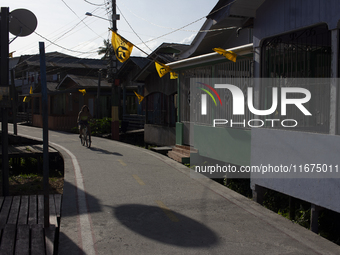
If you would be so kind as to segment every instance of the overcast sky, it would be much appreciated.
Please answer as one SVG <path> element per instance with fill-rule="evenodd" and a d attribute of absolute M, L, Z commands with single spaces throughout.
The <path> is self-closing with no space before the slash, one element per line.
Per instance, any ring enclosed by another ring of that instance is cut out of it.
<path fill-rule="evenodd" d="M 36 32 L 40 35 L 34 33 L 28 36 L 18 38 L 10 44 L 10 52 L 15 51 L 14 57 L 26 54 L 39 54 L 39 41 L 45 42 L 46 52 L 56 51 L 83 58 L 100 58 L 96 52 L 106 39 L 111 38 L 111 34 L 108 29 L 110 25 L 109 21 L 84 15 L 87 11 L 104 18 L 110 17 L 111 1 L 95 0 L 1 0 L 1 7 L 9 7 L 11 11 L 22 8 L 27 9 L 34 13 L 38 21 Z M 120 14 L 120 19 L 117 23 L 118 33 L 148 53 L 155 49 L 163 42 L 189 44 L 206 19 L 204 18 L 216 4 L 218 0 L 174 0 L 170 1 L 150 0 L 116 0 L 118 14 Z M 135 48 L 132 55 L 137 56 L 147 56 Z M 173 31 L 191 23 L 194 23 L 180 31 Z M 10 40 L 15 36 L 10 33 Z M 50 41 L 58 45 L 51 44 Z"/>

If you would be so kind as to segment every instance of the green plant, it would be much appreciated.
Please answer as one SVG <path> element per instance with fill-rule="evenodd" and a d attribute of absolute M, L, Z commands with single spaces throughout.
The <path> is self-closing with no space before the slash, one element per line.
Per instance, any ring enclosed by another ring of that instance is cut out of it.
<path fill-rule="evenodd" d="M 230 189 L 231 189 L 244 196 L 250 198 L 252 198 L 252 191 L 250 187 L 250 179 L 229 179 L 225 178 L 224 180 L 223 178 L 223 185 L 224 185 Z"/>
<path fill-rule="evenodd" d="M 79 134 L 79 130 L 78 127 L 74 127 L 71 129 L 71 133 Z"/>
<path fill-rule="evenodd" d="M 91 134 L 95 136 L 98 135 L 106 134 L 111 133 L 111 124 L 112 120 L 113 119 L 105 117 L 107 118 L 99 119 L 95 119 L 94 121 L 90 122 Z"/>

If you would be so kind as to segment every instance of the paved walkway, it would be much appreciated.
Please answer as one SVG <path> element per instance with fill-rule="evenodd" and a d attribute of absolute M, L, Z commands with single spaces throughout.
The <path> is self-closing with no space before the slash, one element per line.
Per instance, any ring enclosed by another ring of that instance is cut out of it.
<path fill-rule="evenodd" d="M 50 144 L 62 153 L 65 163 L 65 181 L 62 208 L 59 250 L 60 254 L 116 254 L 259 254 L 293 254 L 340 254 L 340 247 L 270 211 L 250 200 L 206 178 L 196 179 L 191 178 L 186 167 L 166 157 L 147 150 L 118 142 L 94 137 L 92 148 L 88 149 L 80 145 L 78 135 L 59 132 L 49 131 Z M 42 129 L 23 126 L 18 126 L 19 134 L 42 139 Z"/>

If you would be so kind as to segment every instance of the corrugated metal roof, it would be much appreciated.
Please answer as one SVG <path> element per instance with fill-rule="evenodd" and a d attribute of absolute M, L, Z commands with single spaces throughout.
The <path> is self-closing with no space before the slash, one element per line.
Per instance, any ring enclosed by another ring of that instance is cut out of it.
<path fill-rule="evenodd" d="M 170 43 L 163 43 L 149 55 L 148 58 L 151 61 L 131 80 L 136 81 L 142 81 L 151 73 L 156 71 L 154 63 L 155 60 L 165 64 L 168 63 L 178 60 L 177 55 L 181 53 L 181 52 L 189 47 L 189 45 Z"/>
<path fill-rule="evenodd" d="M 107 69 L 107 61 L 99 59 L 89 59 L 79 58 L 60 53 L 56 52 L 51 53 L 46 53 L 46 67 L 73 68 L 78 68 L 101 69 Z M 25 55 L 20 58 L 19 62 L 16 67 L 17 69 L 23 68 L 27 65 L 36 67 L 40 66 L 40 55 Z"/>
<path fill-rule="evenodd" d="M 141 69 L 145 67 L 145 65 L 149 63 L 150 60 L 146 59 L 148 58 L 142 57 L 130 57 L 131 61 L 133 61 L 136 65 L 140 67 Z"/>
<path fill-rule="evenodd" d="M 197 56 L 211 52 L 212 52 L 212 48 L 219 47 L 224 48 L 225 44 L 224 44 L 230 36 L 237 36 L 237 28 L 242 27 L 251 18 L 255 17 L 257 8 L 259 8 L 265 0 L 220 0 L 210 12 L 205 23 L 202 26 L 201 30 L 211 30 L 206 33 L 202 32 L 198 33 L 187 50 L 180 55 L 180 59 Z M 222 28 L 230 28 L 235 27 L 232 29 L 218 30 Z"/>

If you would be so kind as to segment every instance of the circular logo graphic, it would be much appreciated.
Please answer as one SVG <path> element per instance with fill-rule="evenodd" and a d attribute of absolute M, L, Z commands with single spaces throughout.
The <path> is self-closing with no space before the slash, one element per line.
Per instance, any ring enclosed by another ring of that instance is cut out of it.
<path fill-rule="evenodd" d="M 128 57 L 130 53 L 128 49 L 127 48 L 123 46 L 119 46 L 116 50 L 116 54 L 117 58 L 123 60 Z"/>

